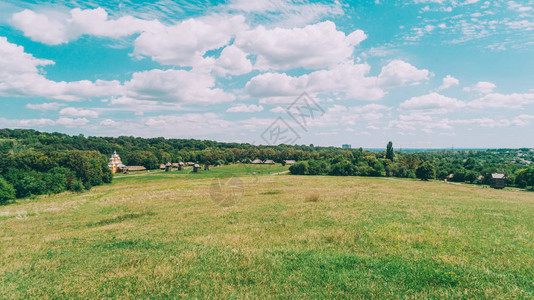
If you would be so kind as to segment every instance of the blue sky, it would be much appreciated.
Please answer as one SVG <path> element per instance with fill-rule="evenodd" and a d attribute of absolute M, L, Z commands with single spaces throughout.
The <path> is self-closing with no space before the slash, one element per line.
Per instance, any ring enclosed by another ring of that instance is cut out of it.
<path fill-rule="evenodd" d="M 74 1 L 0 1 L 0 126 L 90 135 L 191 138 L 264 144 L 276 142 L 265 138 L 265 132 L 277 127 L 278 119 L 295 134 L 294 143 L 339 146 L 346 143 L 366 147 L 383 147 L 390 139 L 397 147 L 410 148 L 433 147 L 533 147 L 534 105 L 534 1 L 435 0 L 334 2 L 277 0 L 191 1 Z M 290 106 L 305 91 L 320 109 L 301 127 L 298 122 L 305 112 Z"/>

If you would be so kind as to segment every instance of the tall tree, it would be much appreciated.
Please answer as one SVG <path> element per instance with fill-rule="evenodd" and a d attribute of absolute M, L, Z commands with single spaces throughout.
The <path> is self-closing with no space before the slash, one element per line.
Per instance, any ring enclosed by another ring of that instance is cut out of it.
<path fill-rule="evenodd" d="M 386 159 L 388 159 L 392 161 L 394 160 L 394 154 L 393 145 L 391 141 L 389 141 L 387 145 L 386 154 Z"/>

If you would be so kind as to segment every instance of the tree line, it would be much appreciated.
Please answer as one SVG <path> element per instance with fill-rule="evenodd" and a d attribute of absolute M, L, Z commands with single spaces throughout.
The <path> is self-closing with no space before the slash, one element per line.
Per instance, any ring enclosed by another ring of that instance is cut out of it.
<path fill-rule="evenodd" d="M 446 179 L 459 182 L 488 184 L 492 173 L 505 173 L 510 184 L 522 187 L 534 187 L 534 171 L 532 167 L 525 167 L 524 159 L 534 160 L 534 153 L 528 149 L 504 149 L 461 151 L 442 151 L 407 153 L 394 151 L 391 141 L 386 147 L 385 151 L 379 152 L 366 151 L 362 149 L 343 149 L 336 147 L 317 147 L 313 145 L 288 145 L 266 146 L 243 143 L 226 143 L 206 140 L 151 138 L 142 138 L 129 136 L 111 137 L 86 137 L 82 135 L 71 136 L 66 134 L 41 132 L 29 129 L 1 129 L 0 134 L 0 202 L 37 195 L 56 193 L 68 190 L 73 191 L 81 191 L 112 180 L 112 175 L 107 166 L 108 158 L 116 150 L 124 164 L 143 166 L 149 170 L 159 168 L 160 164 L 168 162 L 188 162 L 217 164 L 248 163 L 256 159 L 266 160 L 270 159 L 280 163 L 287 159 L 299 162 L 290 168 L 292 174 L 310 175 L 361 176 L 382 176 L 429 179 Z M 518 151 L 522 153 L 520 158 Z"/>

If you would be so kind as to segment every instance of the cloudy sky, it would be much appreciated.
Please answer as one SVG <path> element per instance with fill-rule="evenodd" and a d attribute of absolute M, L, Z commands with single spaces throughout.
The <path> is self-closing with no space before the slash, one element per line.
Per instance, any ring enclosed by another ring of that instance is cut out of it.
<path fill-rule="evenodd" d="M 384 147 L 389 139 L 398 147 L 410 148 L 433 147 L 534 147 L 534 1 L 429 0 L 308 2 L 303 0 L 170 1 L 44 1 L 0 1 L 0 127 L 25 128 L 87 135 L 195 138 L 263 144 L 281 142 L 270 135 L 272 128 L 290 129 L 285 133 L 295 135 L 294 143 L 339 146 L 345 143 L 366 147 Z M 316 108 L 312 116 L 290 106 L 304 92 L 311 96 L 305 100 Z"/>

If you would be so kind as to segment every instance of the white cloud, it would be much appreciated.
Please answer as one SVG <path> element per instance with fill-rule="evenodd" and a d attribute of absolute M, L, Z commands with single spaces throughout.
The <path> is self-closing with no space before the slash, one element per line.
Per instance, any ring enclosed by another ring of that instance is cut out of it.
<path fill-rule="evenodd" d="M 63 103 L 50 102 L 52 103 L 33 104 L 29 103 L 24 106 L 29 109 L 45 111 L 50 110 L 56 111 L 57 110 L 63 106 L 67 105 Z"/>
<path fill-rule="evenodd" d="M 235 106 L 234 106 L 227 109 L 226 111 L 229 112 L 259 112 L 263 111 L 263 106 L 259 105 L 253 105 L 255 104 L 248 105 L 244 104 L 240 104 Z"/>
<path fill-rule="evenodd" d="M 470 107 L 481 108 L 506 108 L 519 109 L 523 107 L 528 104 L 534 103 L 534 94 L 523 94 L 519 93 L 507 94 L 492 93 L 484 96 L 468 103 Z"/>
<path fill-rule="evenodd" d="M 488 94 L 492 92 L 496 87 L 496 85 L 490 82 L 481 81 L 471 87 L 468 87 L 464 88 L 464 91 L 469 92 L 474 91 L 483 94 Z"/>
<path fill-rule="evenodd" d="M 111 119 L 106 119 L 102 120 L 99 124 L 102 126 L 109 127 L 116 127 L 120 124 L 119 123 Z"/>
<path fill-rule="evenodd" d="M 124 84 L 127 96 L 133 98 L 140 100 L 147 100 L 207 105 L 208 104 L 232 101 L 235 97 L 219 88 L 215 88 L 215 78 L 210 74 L 192 71 L 180 70 L 165 70 L 153 69 L 155 70 L 137 72 L 132 75 L 132 79 Z"/>
<path fill-rule="evenodd" d="M 310 93 L 344 93 L 346 98 L 352 99 L 369 100 L 376 100 L 382 98 L 385 93 L 384 89 L 396 87 L 411 83 L 413 84 L 423 80 L 427 80 L 430 75 L 429 70 L 419 70 L 411 65 L 402 61 L 394 60 L 384 67 L 378 77 L 366 77 L 370 70 L 370 66 L 366 64 L 357 64 L 349 63 L 337 65 L 327 70 L 321 70 L 300 76 L 293 77 L 283 73 L 266 73 L 253 77 L 246 85 L 246 89 L 251 96 L 265 97 L 295 96 L 299 94 L 303 91 Z"/>
<path fill-rule="evenodd" d="M 216 59 L 214 69 L 216 73 L 223 76 L 227 74 L 235 75 L 239 75 L 246 74 L 252 71 L 252 64 L 248 58 L 246 53 L 237 47 L 233 45 L 226 47 L 222 50 L 220 57 Z"/>
<path fill-rule="evenodd" d="M 162 26 L 158 21 L 149 21 L 143 20 L 129 16 L 125 16 L 114 20 L 109 20 L 107 12 L 101 8 L 83 10 L 78 8 L 70 10 L 70 16 L 59 14 L 39 14 L 27 9 L 14 14 L 10 21 L 14 27 L 24 32 L 24 35 L 35 41 L 41 42 L 50 45 L 56 45 L 69 42 L 76 39 L 85 34 L 103 37 L 117 38 L 134 34 L 155 27 Z"/>
<path fill-rule="evenodd" d="M 150 57 L 155 61 L 160 63 L 170 65 L 189 66 L 193 67 L 214 64 L 213 58 L 204 58 L 205 53 L 210 50 L 217 49 L 229 44 L 231 40 L 237 32 L 243 31 L 246 27 L 244 16 L 226 16 L 214 15 L 212 16 L 185 20 L 175 25 L 169 26 L 156 26 L 147 31 L 144 31 L 134 42 L 136 54 Z"/>
<path fill-rule="evenodd" d="M 383 67 L 381 72 L 378 77 L 378 82 L 380 86 L 385 87 L 395 87 L 402 86 L 409 83 L 415 84 L 421 81 L 428 80 L 432 74 L 427 70 L 420 70 L 410 64 L 400 60 L 393 60 L 387 65 Z"/>
<path fill-rule="evenodd" d="M 89 122 L 89 120 L 82 118 L 75 118 L 61 117 L 57 120 L 53 120 L 44 118 L 36 119 L 26 119 L 10 121 L 16 126 L 27 127 L 57 126 L 72 127 L 81 127 L 87 125 Z"/>
<path fill-rule="evenodd" d="M 277 113 L 285 113 L 286 111 L 286 109 L 280 106 L 278 106 L 270 110 L 270 112 Z"/>
<path fill-rule="evenodd" d="M 273 69 L 284 70 L 295 68 L 317 69 L 334 65 L 348 60 L 353 56 L 354 47 L 367 37 L 362 30 L 357 30 L 346 36 L 344 32 L 336 30 L 336 25 L 330 21 L 326 21 L 301 28 L 293 28 L 289 29 L 283 28 L 268 29 L 262 26 L 256 28 L 248 31 L 241 32 L 236 38 L 235 45 L 247 52 L 256 54 L 257 56 L 255 67 L 261 70 L 269 70 Z"/>
<path fill-rule="evenodd" d="M 450 75 L 447 75 L 443 80 L 441 85 L 437 90 L 439 91 L 444 90 L 456 85 L 459 85 L 459 80 L 455 78 Z"/>
<path fill-rule="evenodd" d="M 432 93 L 422 96 L 414 97 L 400 104 L 399 107 L 406 110 L 422 110 L 426 111 L 430 113 L 444 113 L 449 112 L 465 107 L 466 105 L 465 103 L 455 98 L 447 97 L 437 93 Z"/>
<path fill-rule="evenodd" d="M 97 118 L 99 114 L 95 111 L 86 109 L 80 109 L 73 107 L 68 107 L 63 109 L 58 113 L 63 116 L 78 117 L 82 117 Z"/>
<path fill-rule="evenodd" d="M 86 80 L 70 82 L 61 81 L 61 82 L 52 81 L 45 78 L 41 69 L 42 67 L 55 64 L 50 60 L 38 59 L 25 52 L 23 47 L 8 42 L 5 37 L 0 37 L 0 95 L 9 96 L 40 96 L 59 100 L 72 101 L 78 100 L 86 98 L 99 97 L 121 93 L 121 87 L 119 81 L 109 81 L 97 80 L 93 82 Z"/>

